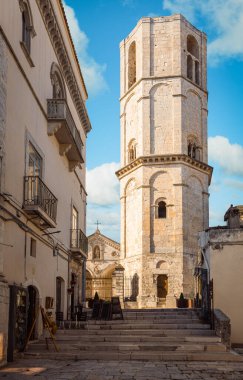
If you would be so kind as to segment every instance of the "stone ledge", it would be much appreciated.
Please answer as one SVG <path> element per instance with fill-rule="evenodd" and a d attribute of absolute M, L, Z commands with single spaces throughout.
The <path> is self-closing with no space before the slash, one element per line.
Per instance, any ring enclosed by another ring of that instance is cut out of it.
<path fill-rule="evenodd" d="M 209 178 L 209 185 L 210 185 L 213 168 L 207 164 L 200 161 L 195 160 L 188 156 L 184 154 L 172 154 L 170 155 L 161 155 L 141 156 L 127 165 L 123 167 L 116 172 L 118 179 L 120 179 L 127 174 L 131 172 L 141 166 L 145 166 L 153 164 L 157 165 L 166 164 L 164 165 L 182 163 L 187 165 L 207 174 L 208 174 Z"/>

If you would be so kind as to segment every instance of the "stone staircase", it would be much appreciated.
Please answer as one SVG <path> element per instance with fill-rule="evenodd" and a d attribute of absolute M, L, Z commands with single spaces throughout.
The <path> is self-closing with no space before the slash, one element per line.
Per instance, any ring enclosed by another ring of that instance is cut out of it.
<path fill-rule="evenodd" d="M 43 358 L 85 360 L 138 360 L 179 361 L 243 361 L 243 357 L 232 351 L 227 351 L 225 345 L 221 343 L 221 339 L 215 335 L 215 332 L 211 330 L 209 325 L 201 321 L 197 315 L 196 311 L 192 309 L 149 309 L 131 310 L 123 310 L 124 320 L 100 321 L 90 320 L 86 322 L 81 322 L 78 329 L 68 329 L 58 330 L 56 337 L 56 341 L 59 348 L 59 352 L 55 352 L 53 345 L 50 341 L 48 352 L 44 340 L 29 344 L 27 352 L 23 355 Z"/>

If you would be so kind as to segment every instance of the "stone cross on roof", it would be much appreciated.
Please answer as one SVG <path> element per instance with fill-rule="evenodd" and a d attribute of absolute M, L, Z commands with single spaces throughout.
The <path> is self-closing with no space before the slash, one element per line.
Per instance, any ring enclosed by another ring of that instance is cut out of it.
<path fill-rule="evenodd" d="M 95 224 L 97 225 L 97 231 L 99 231 L 99 227 L 98 229 L 99 225 L 101 225 L 101 223 L 97 220 Z"/>

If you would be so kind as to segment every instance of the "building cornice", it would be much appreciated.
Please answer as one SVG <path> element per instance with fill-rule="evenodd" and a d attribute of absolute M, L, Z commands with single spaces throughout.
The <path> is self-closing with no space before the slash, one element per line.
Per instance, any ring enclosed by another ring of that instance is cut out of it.
<path fill-rule="evenodd" d="M 123 167 L 116 172 L 118 179 L 122 178 L 136 169 L 142 166 L 157 165 L 168 165 L 183 164 L 191 167 L 208 175 L 208 182 L 210 186 L 213 168 L 205 163 L 196 160 L 186 155 L 182 154 L 175 154 L 173 155 L 158 155 L 142 156 L 133 161 L 127 165 Z"/>
<path fill-rule="evenodd" d="M 58 24 L 57 19 L 50 0 L 36 0 L 45 25 L 47 30 L 59 63 L 62 72 L 70 92 L 73 101 L 82 125 L 84 129 L 85 133 L 87 133 L 91 130 L 91 126 L 90 122 L 84 102 L 71 63 L 68 52 L 65 45 L 62 35 L 61 30 Z M 67 29 L 68 27 L 66 17 L 63 17 L 66 23 Z M 75 55 L 76 56 L 73 43 L 71 45 Z M 81 81 L 84 84 L 82 76 L 80 69 Z M 71 36 L 69 33 L 69 37 L 71 40 Z M 86 90 L 84 85 L 84 89 L 86 93 Z M 61 8 L 63 13 L 63 8 Z"/>

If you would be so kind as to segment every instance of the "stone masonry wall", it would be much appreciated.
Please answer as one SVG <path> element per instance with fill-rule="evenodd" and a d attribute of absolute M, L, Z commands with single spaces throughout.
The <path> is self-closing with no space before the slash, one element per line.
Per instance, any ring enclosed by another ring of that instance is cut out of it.
<path fill-rule="evenodd" d="M 5 43 L 0 32 L 0 191 L 2 192 L 4 188 L 4 170 L 5 166 L 4 153 L 5 151 L 4 146 L 5 140 L 6 118 L 7 111 L 6 108 L 7 86 L 7 51 Z M 0 366 L 6 364 L 7 346 L 8 324 L 9 298 L 9 290 L 8 285 L 4 278 L 4 272 L 3 253 L 4 245 L 0 244 Z M 0 243 L 4 243 L 4 221 L 0 218 Z M 0 206 L 2 201 L 0 197 Z"/>

